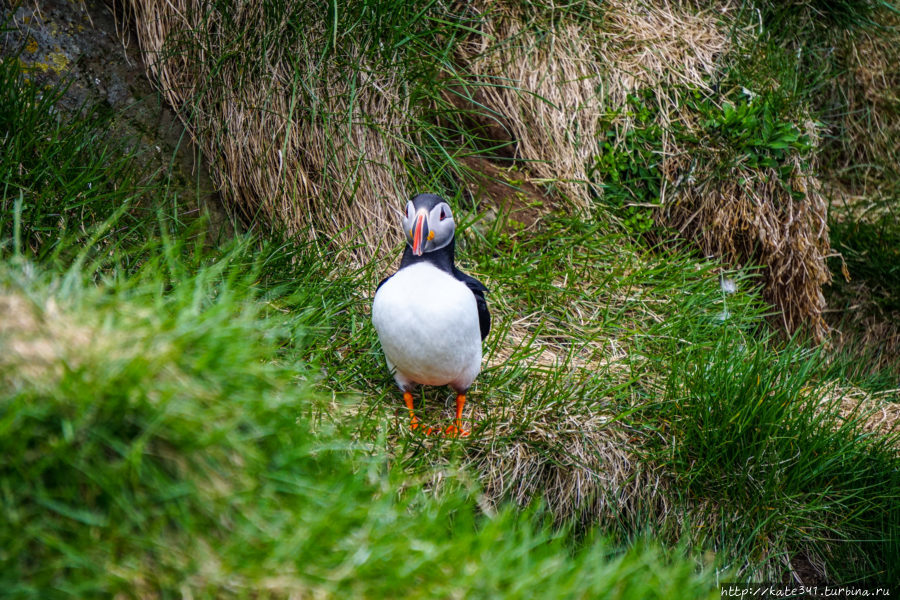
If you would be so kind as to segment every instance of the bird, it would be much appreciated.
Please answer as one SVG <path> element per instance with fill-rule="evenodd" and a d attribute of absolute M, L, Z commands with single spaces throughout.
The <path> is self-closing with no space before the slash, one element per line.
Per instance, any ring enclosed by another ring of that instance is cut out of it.
<path fill-rule="evenodd" d="M 372 320 L 389 369 L 403 394 L 404 403 L 409 412 L 411 431 L 420 428 L 414 409 L 412 393 L 418 385 L 439 386 L 449 385 L 456 393 L 456 419 L 446 430 L 421 428 L 425 434 L 443 433 L 451 437 L 470 435 L 462 426 L 462 414 L 467 392 L 481 369 L 482 343 L 490 331 L 491 319 L 485 296 L 489 291 L 481 282 L 455 267 L 455 222 L 450 205 L 437 194 L 420 193 L 407 202 L 401 221 L 406 242 L 399 269 L 377 285 L 372 307 Z"/>

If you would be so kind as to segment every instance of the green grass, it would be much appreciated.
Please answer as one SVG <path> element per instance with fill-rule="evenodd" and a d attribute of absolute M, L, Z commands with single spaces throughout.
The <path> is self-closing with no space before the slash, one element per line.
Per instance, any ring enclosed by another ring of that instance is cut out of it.
<path fill-rule="evenodd" d="M 7 56 L 0 63 L 0 163 L 0 235 L 5 241 L 13 239 L 14 214 L 20 214 L 20 229 L 17 233 L 21 248 L 46 259 L 65 250 L 69 250 L 88 240 L 94 232 L 92 226 L 105 220 L 118 211 L 123 212 L 113 227 L 101 234 L 103 242 L 109 244 L 128 238 L 139 239 L 147 233 L 143 229 L 148 220 L 140 218 L 140 202 L 150 191 L 149 179 L 126 149 L 130 141 L 109 136 L 113 115 L 97 107 L 80 107 L 77 119 L 58 111 L 56 104 L 66 91 L 66 83 L 51 87 L 41 86 L 29 80 L 20 70 L 16 56 Z"/>
<path fill-rule="evenodd" d="M 803 116 L 793 98 L 783 90 L 754 91 L 734 85 L 727 90 L 712 95 L 704 90 L 681 87 L 663 91 L 647 89 L 628 97 L 627 106 L 607 113 L 599 125 L 602 149 L 587 174 L 603 192 L 596 205 L 619 216 L 627 231 L 636 234 L 654 233 L 656 239 L 677 238 L 677 233 L 660 231 L 651 214 L 661 206 L 661 190 L 665 190 L 664 165 L 664 143 L 691 157 L 690 169 L 685 167 L 688 176 L 700 179 L 698 186 L 711 181 L 735 179 L 771 172 L 776 182 L 794 196 L 803 196 L 791 188 L 790 179 L 795 173 L 794 159 L 800 159 L 806 171 L 815 145 L 797 123 Z M 677 113 L 668 115 L 664 126 L 660 114 L 677 106 Z M 621 119 L 627 119 L 633 125 L 619 132 Z"/>
<path fill-rule="evenodd" d="M 829 29 L 843 30 L 866 26 L 877 25 L 872 16 L 880 9 L 896 10 L 894 3 L 884 0 L 794 0 L 787 2 L 772 2 L 763 0 L 755 2 L 760 12 L 760 17 L 768 28 L 790 35 L 799 33 L 798 26 L 802 26 L 802 35 L 820 34 L 827 34 Z"/>
<path fill-rule="evenodd" d="M 729 86 L 744 86 L 756 92 L 772 91 L 797 107 L 805 108 L 813 118 L 821 123 L 818 156 L 822 166 L 820 175 L 860 190 L 895 188 L 896 172 L 889 130 L 881 131 L 897 114 L 896 91 L 888 79 L 869 84 L 862 73 L 876 73 L 892 60 L 882 49 L 891 46 L 896 32 L 895 18 L 898 13 L 896 2 L 880 0 L 797 0 L 789 2 L 767 2 L 745 3 L 742 10 L 743 22 L 752 32 L 728 59 L 722 81 Z M 864 51 L 865 45 L 854 45 L 867 39 L 875 41 L 873 48 Z M 857 52 L 868 55 L 863 59 Z"/>
<path fill-rule="evenodd" d="M 857 419 L 843 422 L 836 417 L 841 392 L 819 384 L 816 375 L 823 367 L 821 355 L 790 343 L 781 349 L 741 336 L 726 335 L 708 345 L 692 346 L 672 360 L 666 390 L 656 416 L 664 425 L 661 433 L 672 441 L 659 449 L 657 459 L 675 474 L 679 494 L 687 505 L 708 503 L 697 511 L 707 517 L 707 528 L 697 536 L 713 538 L 725 554 L 751 561 L 747 565 L 729 565 L 778 577 L 784 567 L 775 561 L 783 557 L 798 565 L 814 556 L 822 560 L 834 581 L 898 581 L 896 561 L 900 536 L 900 515 L 892 499 L 900 492 L 900 476 L 897 471 L 896 434 L 893 439 L 873 438 L 862 430 Z"/>
<path fill-rule="evenodd" d="M 72 169 L 58 169 L 57 151 L 96 147 L 96 121 L 91 116 L 56 122 L 58 129 L 17 129 L 17 159 L 30 159 L 29 169 L 8 170 L 3 200 L 4 231 L 0 251 L 0 301 L 9 312 L 0 325 L 0 554 L 0 587 L 3 597 L 23 598 L 143 596 L 176 597 L 286 597 L 297 593 L 328 597 L 573 597 L 672 598 L 713 596 L 712 574 L 690 557 L 651 542 L 625 550 L 600 536 L 578 543 L 570 527 L 556 528 L 538 500 L 527 511 L 503 504 L 485 513 L 478 483 L 451 460 L 436 466 L 445 484 L 438 493 L 430 488 L 425 468 L 409 469 L 384 443 L 358 439 L 365 417 L 362 397 L 330 392 L 326 365 L 344 352 L 336 332 L 371 332 L 357 287 L 374 269 L 352 274 L 310 245 L 239 238 L 228 247 L 210 250 L 204 240 L 202 221 L 186 227 L 161 214 L 121 213 L 117 200 L 131 200 L 133 156 L 114 146 L 79 153 Z M 84 174 L 104 173 L 105 193 L 86 197 L 79 236 L 53 235 L 41 228 L 68 205 Z M 25 101 L 7 116 L 52 125 L 50 105 Z M 109 235 L 133 224 L 155 233 L 148 241 Z M 380 375 L 380 359 L 371 344 L 363 353 Z M 165 181 L 149 179 L 144 189 L 163 195 Z M 32 93 L 22 78 L 13 78 L 21 94 Z"/>
<path fill-rule="evenodd" d="M 49 97 L 25 82 L 7 60 L 1 110 L 5 130 L 0 247 L 0 300 L 18 311 L 0 326 L 0 595 L 21 598 L 117 596 L 286 597 L 293 593 L 318 597 L 715 598 L 713 569 L 746 579 L 787 579 L 785 561 L 824 561 L 831 583 L 898 581 L 898 439 L 863 434 L 857 422 L 840 423 L 825 395 L 841 399 L 834 378 L 849 372 L 851 359 L 810 350 L 802 341 L 771 338 L 754 269 L 732 272 L 677 247 L 655 248 L 611 231 L 608 213 L 547 215 L 532 231 L 510 226 L 507 214 L 489 222 L 457 193 L 460 266 L 487 282 L 495 326 L 485 348 L 487 365 L 472 391 L 469 405 L 482 411 L 471 438 L 427 440 L 411 434 L 369 320 L 369 294 L 389 267 L 377 261 L 353 270 L 326 246 L 283 239 L 242 237 L 222 248 L 207 248 L 202 221 L 185 226 L 166 217 L 165 181 L 139 175 L 126 148 L 97 142 L 103 116 L 57 120 Z M 448 67 L 444 34 L 463 31 L 462 25 L 427 21 L 417 6 L 383 5 L 370 15 L 367 2 L 327 20 L 331 42 L 321 56 L 340 63 L 342 42 L 380 31 L 386 61 L 413 59 L 424 102 L 436 111 L 414 115 L 426 132 L 422 180 L 449 187 L 447 145 L 462 121 L 447 125 L 427 77 Z M 807 150 L 775 106 L 734 102 L 730 112 L 699 100 L 709 132 L 764 161 Z M 606 468 L 619 457 L 601 445 L 610 440 L 652 485 L 603 489 Z M 621 190 L 656 174 L 638 170 L 644 154 L 634 152 L 603 167 L 620 175 Z M 420 416 L 436 422 L 448 416 L 445 389 L 423 392 Z M 552 477 L 584 473 L 585 496 L 565 493 Z M 234 39 L 237 48 L 278 51 L 261 26 L 258 39 Z M 886 242 L 871 277 L 891 270 Z M 524 472 L 511 469 L 510 454 L 534 461 Z M 298 107 L 316 106 L 297 79 Z M 720 288 L 720 273 L 737 280 L 733 295 Z M 769 137 L 753 137 L 759 124 L 769 124 Z M 156 198 L 149 211 L 137 209 L 144 197 Z M 420 37 L 399 35 L 407 21 Z"/>
<path fill-rule="evenodd" d="M 461 455 L 478 469 L 486 457 L 512 446 L 545 465 L 585 462 L 582 445 L 594 442 L 595 431 L 534 436 L 533 429 L 602 412 L 640 441 L 635 453 L 673 479 L 655 493 L 665 496 L 670 514 L 654 512 L 652 499 L 640 494 L 621 498 L 630 508 L 600 514 L 600 530 L 625 543 L 649 535 L 670 544 L 687 537 L 695 549 L 716 549 L 717 564 L 743 577 L 770 580 L 785 577 L 785 559 L 802 571 L 805 561 L 823 561 L 833 581 L 888 582 L 898 577 L 893 561 L 900 536 L 900 517 L 893 500 L 900 492 L 896 434 L 887 439 L 864 433 L 858 419 L 842 423 L 835 412 L 852 359 L 812 350 L 799 340 L 771 339 L 752 271 L 734 274 L 739 292 L 730 296 L 720 289 L 716 266 L 674 249 L 649 251 L 623 237 L 602 233 L 606 225 L 558 215 L 527 234 L 505 232 L 502 218 L 486 230 L 471 226 L 460 234 L 463 265 L 489 284 L 495 332 L 487 343 L 494 352 L 513 343 L 512 356 L 502 364 L 485 369 L 470 396 L 470 403 L 489 403 L 491 417 L 477 423 L 480 440 L 423 445 L 403 431 L 399 398 L 382 364 L 373 333 L 367 326 L 339 327 L 332 342 L 341 348 L 339 359 L 325 360 L 326 389 L 355 390 L 371 402 L 360 433 L 373 441 L 384 430 L 395 432 L 404 468 L 420 473 Z M 576 363 L 606 357 L 610 342 L 628 350 L 621 367 L 578 368 Z M 420 414 L 432 419 L 448 418 L 443 390 L 428 390 Z M 532 362 L 549 343 L 567 360 L 554 369 Z M 591 522 L 599 517 L 589 509 L 574 507 L 567 518 Z M 527 473 L 537 479 L 537 492 L 559 500 L 560 490 L 543 487 L 540 474 Z M 530 322 L 524 338 L 509 337 L 514 322 Z M 600 450 L 588 467 L 602 471 L 605 457 Z M 366 300 L 348 308 L 364 320 Z M 681 524 L 682 516 L 699 529 L 685 533 Z M 519 487 L 534 483 L 520 473 Z M 504 496 L 517 498 L 515 485 Z"/>
<path fill-rule="evenodd" d="M 372 444 L 351 441 L 355 421 L 345 415 L 357 399 L 326 396 L 314 390 L 318 369 L 302 357 L 321 342 L 328 325 L 346 317 L 328 282 L 312 269 L 297 268 L 290 288 L 259 285 L 265 265 L 285 258 L 282 250 L 262 249 L 240 242 L 232 249 L 198 262 L 182 244 L 159 244 L 155 256 L 133 273 L 107 273 L 101 286 L 77 269 L 56 275 L 24 261 L 2 269 L 3 298 L 22 298 L 35 313 L 35 323 L 4 330 L 9 339 L 52 344 L 39 358 L 13 354 L 0 362 L 0 493 L 5 517 L 0 528 L 1 587 L 7 597 L 76 597 L 123 594 L 175 596 L 189 588 L 198 597 L 285 597 L 293 590 L 342 597 L 445 597 L 459 593 L 469 597 L 567 597 L 667 598 L 711 596 L 709 574 L 696 574 L 693 562 L 648 547 L 616 552 L 601 540 L 575 548 L 564 530 L 550 528 L 540 510 L 518 511 L 507 506 L 487 515 L 478 510 L 478 485 L 445 469 L 449 484 L 436 496 Z"/>

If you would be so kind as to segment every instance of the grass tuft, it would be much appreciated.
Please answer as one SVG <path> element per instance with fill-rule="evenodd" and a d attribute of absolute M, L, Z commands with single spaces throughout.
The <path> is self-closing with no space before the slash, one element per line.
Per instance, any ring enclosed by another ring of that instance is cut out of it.
<path fill-rule="evenodd" d="M 56 104 L 65 92 L 65 83 L 50 87 L 40 86 L 26 79 L 15 56 L 8 56 L 0 60 L 0 162 L 0 238 L 18 241 L 17 251 L 45 259 L 86 242 L 96 235 L 99 242 L 111 246 L 126 239 L 137 240 L 147 233 L 140 229 L 148 220 L 139 218 L 141 203 L 154 188 L 150 177 L 141 170 L 128 149 L 129 140 L 109 139 L 108 132 L 112 115 L 96 107 L 82 107 L 74 118 L 64 115 L 57 110 Z M 121 213 L 114 226 L 100 232 L 95 228 L 116 213 Z M 19 222 L 19 229 L 13 237 L 14 224 Z"/>

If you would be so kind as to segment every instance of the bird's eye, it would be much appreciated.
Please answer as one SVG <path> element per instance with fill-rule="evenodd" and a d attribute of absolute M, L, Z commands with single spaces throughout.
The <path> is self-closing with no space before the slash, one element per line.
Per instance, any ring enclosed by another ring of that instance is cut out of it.
<path fill-rule="evenodd" d="M 440 213 L 440 220 L 443 221 L 446 217 L 447 216 L 444 208 L 442 206 Z"/>
<path fill-rule="evenodd" d="M 414 211 L 414 207 L 412 202 L 408 202 L 406 209 L 407 214 L 408 218 L 412 218 Z"/>

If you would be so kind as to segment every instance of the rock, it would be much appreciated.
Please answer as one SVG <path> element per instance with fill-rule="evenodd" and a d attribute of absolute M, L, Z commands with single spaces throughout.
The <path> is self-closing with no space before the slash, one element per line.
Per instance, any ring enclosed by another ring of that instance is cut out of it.
<path fill-rule="evenodd" d="M 42 85 L 69 84 L 57 107 L 61 112 L 68 113 L 97 109 L 112 113 L 111 134 L 136 143 L 140 164 L 151 172 L 167 173 L 170 177 L 170 191 L 176 196 L 180 215 L 209 213 L 212 239 L 232 237 L 234 229 L 211 179 L 206 165 L 182 124 L 154 89 L 147 77 L 141 54 L 121 15 L 116 15 L 112 6 L 98 0 L 43 0 L 12 8 L 0 7 L 0 20 L 7 25 L 0 38 L 0 53 L 5 57 L 15 56 L 30 78 Z"/>

